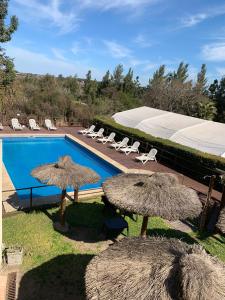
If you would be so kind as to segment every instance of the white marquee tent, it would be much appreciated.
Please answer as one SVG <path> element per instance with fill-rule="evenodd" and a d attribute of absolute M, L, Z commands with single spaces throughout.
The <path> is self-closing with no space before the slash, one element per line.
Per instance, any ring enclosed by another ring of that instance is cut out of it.
<path fill-rule="evenodd" d="M 113 119 L 118 123 L 125 126 L 138 129 L 154 136 L 171 140 L 180 144 L 185 145 L 204 152 L 220 156 L 225 157 L 225 124 L 201 119 L 183 115 L 156 109 L 144 106 L 126 111 L 120 112 L 113 115 Z"/>

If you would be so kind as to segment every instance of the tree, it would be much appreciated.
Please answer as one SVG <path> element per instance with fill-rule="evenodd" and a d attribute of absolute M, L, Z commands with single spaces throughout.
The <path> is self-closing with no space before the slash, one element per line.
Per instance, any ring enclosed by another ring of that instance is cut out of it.
<path fill-rule="evenodd" d="M 5 19 L 7 18 L 8 12 L 8 0 L 0 0 L 0 42 L 3 43 L 10 41 L 12 37 L 12 34 L 17 30 L 18 26 L 18 20 L 16 16 L 11 16 L 10 18 L 10 22 L 8 26 L 5 25 Z"/>
<path fill-rule="evenodd" d="M 215 120 L 221 122 L 225 122 L 225 77 L 223 77 L 220 81 L 220 83 L 218 80 L 214 80 L 213 84 L 210 85 L 209 90 L 209 96 L 214 102 L 216 106 L 217 110 L 217 114 Z"/>
<path fill-rule="evenodd" d="M 207 90 L 207 84 L 206 71 L 207 73 L 206 65 L 204 64 L 202 64 L 201 69 L 197 76 L 197 80 L 195 88 L 196 92 L 197 92 L 202 95 L 207 93 L 206 88 Z"/>
<path fill-rule="evenodd" d="M 15 78 L 15 71 L 14 67 L 13 60 L 6 56 L 4 49 L 0 46 L 0 89 L 1 105 L 0 109 L 3 115 L 6 109 L 5 104 L 7 102 L 9 103 L 10 92 L 10 88 Z M 8 9 L 8 0 L 0 0 L 0 43 L 4 43 L 10 41 L 12 37 L 12 34 L 17 30 L 18 24 L 18 20 L 16 16 L 12 16 L 10 17 L 10 21 L 8 27 L 5 23 L 6 17 L 7 19 Z"/>
<path fill-rule="evenodd" d="M 113 73 L 113 82 L 116 88 L 119 90 L 121 89 L 123 81 L 123 67 L 120 63 L 118 66 L 117 65 Z"/>
<path fill-rule="evenodd" d="M 189 66 L 188 64 L 184 64 L 184 62 L 181 62 L 178 67 L 177 71 L 174 74 L 175 79 L 176 79 L 184 83 L 187 80 L 188 76 L 188 66 Z"/>
<path fill-rule="evenodd" d="M 90 104 L 94 103 L 96 98 L 98 86 L 96 80 L 92 80 L 91 71 L 92 70 L 89 70 L 86 76 L 86 78 L 84 86 L 84 92 L 87 103 Z"/>
<path fill-rule="evenodd" d="M 134 94 L 135 90 L 135 85 L 133 79 L 133 71 L 130 67 L 129 70 L 125 77 L 124 76 L 123 85 L 123 91 L 126 93 Z"/>
<path fill-rule="evenodd" d="M 99 89 L 98 93 L 99 95 L 102 94 L 102 90 L 106 89 L 107 88 L 111 85 L 111 75 L 109 69 L 103 77 L 102 80 L 99 85 Z"/>
<path fill-rule="evenodd" d="M 165 65 L 161 65 L 158 70 L 156 70 L 153 74 L 153 75 L 152 79 L 149 79 L 149 86 L 153 86 L 153 85 L 162 83 L 165 79 L 166 78 L 165 73 Z"/>
<path fill-rule="evenodd" d="M 214 120 L 215 116 L 216 116 L 217 110 L 214 102 L 212 101 L 204 101 L 206 102 L 201 102 L 197 105 L 199 105 L 199 109 L 198 116 L 199 117 L 203 119 L 210 120 Z"/>

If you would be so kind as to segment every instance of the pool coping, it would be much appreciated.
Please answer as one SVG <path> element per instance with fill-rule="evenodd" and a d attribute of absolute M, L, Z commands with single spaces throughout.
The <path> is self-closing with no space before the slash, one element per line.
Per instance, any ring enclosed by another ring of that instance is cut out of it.
<path fill-rule="evenodd" d="M 70 134 L 41 134 L 37 133 L 33 134 L 27 134 L 29 133 L 23 134 L 12 133 L 8 134 L 0 134 L 0 138 L 7 138 L 19 137 L 17 138 L 26 137 L 50 137 L 52 138 L 63 137 L 75 142 L 81 146 L 88 150 L 104 161 L 105 161 L 122 172 L 125 173 L 129 173 L 133 172 L 138 173 L 143 173 L 143 170 L 135 169 L 129 169 L 121 164 L 117 162 L 101 152 Z M 104 194 L 102 188 L 97 188 L 95 189 L 84 190 L 79 192 L 79 197 L 80 199 L 93 197 Z M 6 213 L 14 212 L 18 210 L 18 206 L 14 204 L 14 206 L 3 197 L 2 201 L 4 201 L 3 205 Z M 3 187 L 5 182 L 9 182 L 13 189 L 15 190 L 15 187 L 7 170 L 2 160 L 2 163 L 4 171 L 3 175 Z M 59 199 L 54 195 L 50 196 L 34 198 L 34 206 L 38 205 L 39 200 L 48 199 L 55 197 L 54 203 L 58 203 Z M 13 197 L 13 196 L 18 199 L 17 193 L 12 192 L 8 192 L 8 198 Z M 73 192 L 68 192 L 68 196 L 72 196 Z M 148 174 L 152 174 L 154 172 L 147 171 Z M 5 205 L 4 207 L 4 203 L 8 203 Z"/>

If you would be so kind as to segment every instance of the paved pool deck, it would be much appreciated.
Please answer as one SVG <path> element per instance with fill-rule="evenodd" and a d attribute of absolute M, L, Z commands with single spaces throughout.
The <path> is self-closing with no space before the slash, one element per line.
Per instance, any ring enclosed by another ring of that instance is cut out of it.
<path fill-rule="evenodd" d="M 25 136 L 39 136 L 37 135 L 46 136 L 62 136 L 66 135 L 88 149 L 93 152 L 124 172 L 141 172 L 150 174 L 154 172 L 168 172 L 176 174 L 178 176 L 181 183 L 196 190 L 204 201 L 208 190 L 208 186 L 201 183 L 187 176 L 186 176 L 159 162 L 149 162 L 145 165 L 135 160 L 136 154 L 131 154 L 128 156 L 111 148 L 106 144 L 104 145 L 91 138 L 82 135 L 77 132 L 82 128 L 80 127 L 63 127 L 59 128 L 55 131 L 49 131 L 43 128 L 39 131 L 32 131 L 27 128 L 21 131 L 14 131 L 9 127 L 5 127 L 0 133 L 0 137 Z M 3 192 L 3 209 L 5 213 L 16 211 L 19 207 L 17 194 L 14 192 Z M 4 165 L 3 166 L 3 191 L 9 190 L 13 190 L 14 188 L 13 184 Z M 100 195 L 102 194 L 102 189 L 98 189 L 88 192 L 81 192 L 79 196 L 82 198 Z M 42 204 L 51 203 L 57 203 L 60 198 L 58 197 L 48 197 L 41 202 Z M 221 193 L 214 190 L 212 195 L 215 200 L 221 200 Z M 33 199 L 34 205 L 40 205 L 39 199 Z M 29 204 L 27 201 L 22 204 L 20 200 L 20 206 L 24 207 Z"/>

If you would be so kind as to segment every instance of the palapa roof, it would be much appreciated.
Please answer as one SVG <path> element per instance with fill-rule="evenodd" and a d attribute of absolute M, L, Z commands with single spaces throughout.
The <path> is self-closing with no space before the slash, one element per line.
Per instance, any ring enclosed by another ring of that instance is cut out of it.
<path fill-rule="evenodd" d="M 58 162 L 54 163 L 48 164 L 43 165 L 36 168 L 32 171 L 31 175 L 37 179 L 42 183 L 49 185 L 55 185 L 62 189 L 66 189 L 68 187 L 73 187 L 77 188 L 83 185 L 90 183 L 95 183 L 99 181 L 100 177 L 96 172 L 89 168 L 80 165 L 73 162 L 70 156 L 65 156 L 60 158 Z"/>
<path fill-rule="evenodd" d="M 85 279 L 87 300 L 126 300 L 130 299 L 135 300 L 192 300 L 196 299 L 201 300 L 225 300 L 225 265 L 215 258 L 209 255 L 198 245 L 189 245 L 177 239 L 170 239 L 155 237 L 144 239 L 140 238 L 124 238 L 122 241 L 115 243 L 97 256 L 92 259 L 87 267 Z"/>
<path fill-rule="evenodd" d="M 216 225 L 217 228 L 224 234 L 225 234 L 225 206 L 221 211 L 219 216 L 218 221 Z"/>
<path fill-rule="evenodd" d="M 122 209 L 145 216 L 159 216 L 168 220 L 174 220 L 190 218 L 194 218 L 200 214 L 202 207 L 201 203 L 195 191 L 185 186 L 180 184 L 176 175 L 168 173 L 155 173 L 151 175 L 141 174 L 121 174 L 108 179 L 103 185 L 103 189 L 109 201 L 114 205 L 121 209 Z"/>

